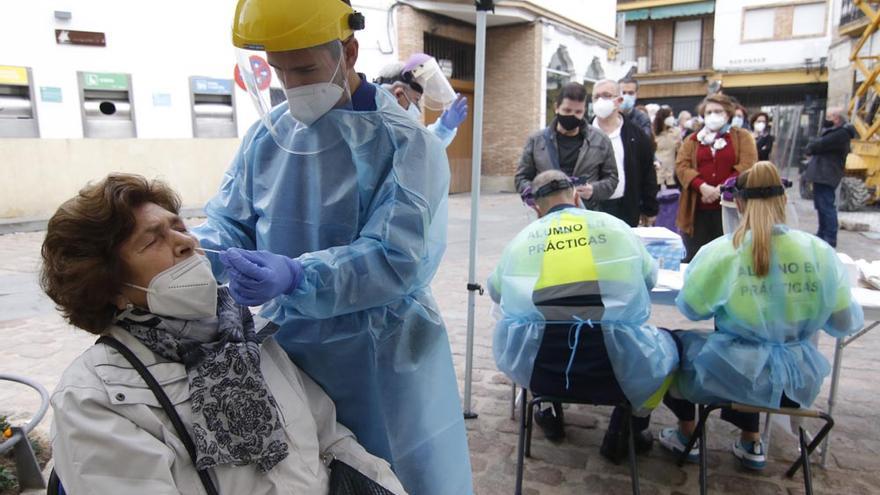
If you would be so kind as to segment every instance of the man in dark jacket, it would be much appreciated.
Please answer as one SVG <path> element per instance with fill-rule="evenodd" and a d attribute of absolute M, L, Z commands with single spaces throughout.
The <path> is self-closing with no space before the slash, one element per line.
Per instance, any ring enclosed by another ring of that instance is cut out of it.
<path fill-rule="evenodd" d="M 855 129 L 847 123 L 842 108 L 831 108 L 827 112 L 820 137 L 809 143 L 805 150 L 811 156 L 803 178 L 813 183 L 814 205 L 818 215 L 818 229 L 817 236 L 836 248 L 838 226 L 835 191 L 843 177 L 846 157 L 850 150 L 850 142 L 856 135 Z"/>
<path fill-rule="evenodd" d="M 656 197 L 658 189 L 654 165 L 652 142 L 635 123 L 625 117 L 618 111 L 622 100 L 616 81 L 603 79 L 595 84 L 593 90 L 593 111 L 596 116 L 592 126 L 602 132 L 610 139 L 618 168 L 618 184 L 611 197 L 600 205 L 600 209 L 615 216 L 633 227 L 637 226 L 641 223 L 651 225 L 658 212 L 658 203 Z"/>
<path fill-rule="evenodd" d="M 652 122 L 649 116 L 634 109 L 638 99 L 639 82 L 635 79 L 631 77 L 626 77 L 618 81 L 622 99 L 620 106 L 620 110 L 628 121 L 634 124 L 645 133 L 646 136 L 653 138 Z"/>
<path fill-rule="evenodd" d="M 605 135 L 587 125 L 585 120 L 587 93 L 585 88 L 580 83 L 569 83 L 563 87 L 556 100 L 556 117 L 548 127 L 530 136 L 523 151 L 515 177 L 517 190 L 520 194 L 531 185 L 531 181 L 540 173 L 549 170 L 560 170 L 570 177 L 579 177 L 586 183 L 576 188 L 586 208 L 596 209 L 599 202 L 609 198 L 617 185 L 617 168 L 611 143 Z"/>

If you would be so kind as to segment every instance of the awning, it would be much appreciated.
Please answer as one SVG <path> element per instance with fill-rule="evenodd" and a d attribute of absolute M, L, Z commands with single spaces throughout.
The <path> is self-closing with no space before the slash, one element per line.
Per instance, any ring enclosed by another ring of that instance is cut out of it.
<path fill-rule="evenodd" d="M 710 14 L 714 12 L 715 1 L 704 1 L 702 2 L 651 8 L 650 19 L 662 19 Z"/>
<path fill-rule="evenodd" d="M 650 17 L 650 9 L 638 9 L 624 12 L 626 22 L 646 20 Z"/>
<path fill-rule="evenodd" d="M 665 19 L 709 14 L 714 13 L 715 1 L 713 0 L 699 2 L 633 10 L 624 12 L 626 22 L 637 21 L 651 19 Z"/>

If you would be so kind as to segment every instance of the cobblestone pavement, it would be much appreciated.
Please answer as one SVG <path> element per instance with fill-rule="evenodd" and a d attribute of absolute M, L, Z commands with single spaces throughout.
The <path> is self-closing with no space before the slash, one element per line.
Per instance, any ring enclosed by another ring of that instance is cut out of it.
<path fill-rule="evenodd" d="M 0 373 L 18 373 L 38 380 L 51 391 L 66 366 L 96 339 L 93 335 L 70 328 L 55 312 L 51 303 L 39 291 L 36 276 L 42 232 L 0 236 Z M 880 345 L 880 329 L 861 338 L 846 350 L 829 469 L 814 468 L 815 493 L 880 494 L 880 402 L 874 380 L 880 379 L 880 363 L 876 358 Z M 480 418 L 467 421 L 476 492 L 480 495 L 513 493 L 518 423 L 509 419 L 511 384 L 495 367 L 491 348 L 493 323 L 488 297 L 477 297 L 472 409 Z M 629 493 L 628 468 L 610 464 L 597 454 L 611 409 L 574 405 L 566 411 L 567 439 L 560 445 L 549 444 L 537 429 L 533 440 L 533 457 L 526 462 L 525 494 Z M 779 428 L 774 429 L 768 469 L 760 474 L 745 473 L 737 467 L 729 450 L 735 430 L 715 416 L 710 424 L 709 482 L 712 493 L 793 495 L 804 493 L 800 475 L 789 481 L 783 474 L 788 464 L 797 456 L 796 443 Z M 463 380 L 467 316 L 469 196 L 457 195 L 450 199 L 449 247 L 433 286 L 447 324 L 457 372 Z M 493 268 L 506 242 L 530 221 L 515 195 L 486 195 L 481 202 L 478 275 L 481 284 Z M 666 495 L 697 493 L 697 466 L 677 467 L 671 458 L 657 446 L 640 461 L 642 493 Z M 3 382 L 0 386 L 0 413 L 11 413 L 13 421 L 26 420 L 40 400 L 25 388 Z M 880 259 L 880 243 L 851 232 L 840 232 L 839 248 L 854 258 Z M 688 322 L 669 306 L 654 306 L 651 323 L 672 328 L 701 328 L 707 324 Z M 815 232 L 815 215 L 809 202 L 797 201 L 801 228 Z M 674 425 L 674 417 L 663 406 L 653 415 L 652 430 Z M 819 345 L 830 361 L 832 340 L 824 334 Z M 48 435 L 51 417 L 45 419 L 37 430 Z M 828 389 L 827 382 L 816 405 L 824 406 Z"/>

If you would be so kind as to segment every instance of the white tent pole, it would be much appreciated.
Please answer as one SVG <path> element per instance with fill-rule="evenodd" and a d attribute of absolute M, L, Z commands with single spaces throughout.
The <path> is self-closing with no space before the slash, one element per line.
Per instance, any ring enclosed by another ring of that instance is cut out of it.
<path fill-rule="evenodd" d="M 473 142 L 471 184 L 471 212 L 469 246 L 468 311 L 464 394 L 464 418 L 471 419 L 478 417 L 471 409 L 473 355 L 475 316 L 475 300 L 477 291 L 482 294 L 483 290 L 476 280 L 477 242 L 478 237 L 482 143 L 485 79 L 485 56 L 487 11 L 493 8 L 492 1 L 477 3 L 476 24 L 475 92 L 474 97 Z"/>

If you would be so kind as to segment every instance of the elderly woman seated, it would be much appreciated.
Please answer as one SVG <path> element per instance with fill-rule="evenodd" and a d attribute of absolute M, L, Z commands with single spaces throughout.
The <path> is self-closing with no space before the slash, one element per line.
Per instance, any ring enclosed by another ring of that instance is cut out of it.
<path fill-rule="evenodd" d="M 260 339 L 248 308 L 235 304 L 224 287 L 218 287 L 204 256 L 178 214 L 180 200 L 165 184 L 134 175 L 116 174 L 87 187 L 60 207 L 50 221 L 43 247 L 42 287 L 70 323 L 93 334 L 114 337 L 143 362 L 172 403 L 195 447 L 193 456 L 154 393 L 121 352 L 99 342 L 76 359 L 64 373 L 51 399 L 54 412 L 52 441 L 56 471 L 69 493 L 110 494 L 202 493 L 212 483 L 220 494 L 327 494 L 342 472 L 366 482 L 381 485 L 374 493 L 405 493 L 387 462 L 366 452 L 347 428 L 336 422 L 335 405 L 318 385 L 293 365 L 273 338 Z"/>

